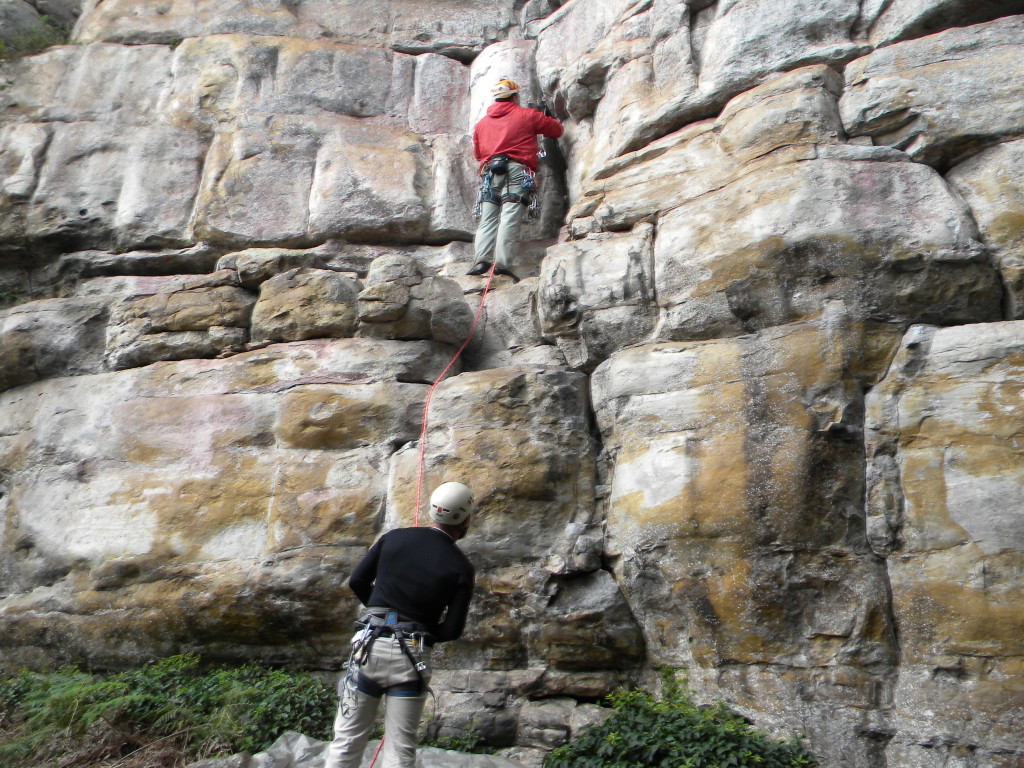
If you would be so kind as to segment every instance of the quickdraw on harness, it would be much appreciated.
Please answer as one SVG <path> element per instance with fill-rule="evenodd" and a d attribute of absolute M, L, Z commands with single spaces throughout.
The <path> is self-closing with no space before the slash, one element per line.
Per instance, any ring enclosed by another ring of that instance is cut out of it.
<path fill-rule="evenodd" d="M 410 647 L 410 642 L 422 653 L 425 647 L 433 646 L 433 638 L 422 624 L 409 621 L 399 621 L 399 614 L 395 611 L 388 611 L 382 616 L 372 613 L 365 614 L 357 623 L 358 630 L 346 667 L 346 672 L 339 684 L 340 704 L 345 718 L 350 715 L 355 705 L 355 695 L 357 691 L 378 699 L 383 695 L 413 697 L 432 692 L 423 675 L 427 667 L 423 661 L 417 661 Z M 409 661 L 417 679 L 384 688 L 364 675 L 361 670 L 368 660 L 374 644 L 381 637 L 393 638 Z"/>
<path fill-rule="evenodd" d="M 478 200 L 473 212 L 474 219 L 479 220 L 482 215 L 482 207 L 484 203 L 494 203 L 500 205 L 504 203 L 521 203 L 527 206 L 529 218 L 534 219 L 540 217 L 540 200 L 537 190 L 535 173 L 527 167 L 523 166 L 524 179 L 519 193 L 505 193 L 499 196 L 494 189 L 493 182 L 495 176 L 503 176 L 507 174 L 510 160 L 506 155 L 495 155 L 486 164 L 481 179 Z"/>

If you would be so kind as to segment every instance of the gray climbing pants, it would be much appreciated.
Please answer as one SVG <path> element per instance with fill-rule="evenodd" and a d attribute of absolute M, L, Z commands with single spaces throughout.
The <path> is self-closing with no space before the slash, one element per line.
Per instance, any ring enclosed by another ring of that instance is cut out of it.
<path fill-rule="evenodd" d="M 409 659 L 403 652 L 397 640 L 391 637 L 380 637 L 374 641 L 368 657 L 363 665 L 352 670 L 343 686 L 334 727 L 334 737 L 328 749 L 324 768 L 359 768 L 372 726 L 382 699 L 356 689 L 354 676 L 358 672 L 385 690 L 384 745 L 377 765 L 381 768 L 415 768 L 419 723 L 428 693 L 424 690 L 418 695 L 390 695 L 386 689 L 416 680 L 416 673 Z M 413 644 L 408 644 L 414 656 L 428 666 L 422 674 L 425 682 L 429 682 L 431 674 L 429 647 L 420 652 Z"/>
<path fill-rule="evenodd" d="M 474 240 L 475 254 L 475 261 L 494 262 L 499 268 L 510 269 L 511 258 L 515 250 L 522 214 L 526 207 L 522 202 L 502 202 L 481 202 L 481 215 Z M 492 176 L 491 188 L 495 199 L 500 201 L 506 195 L 521 195 L 523 184 L 527 177 L 526 168 L 521 163 L 509 161 L 507 174 Z"/>

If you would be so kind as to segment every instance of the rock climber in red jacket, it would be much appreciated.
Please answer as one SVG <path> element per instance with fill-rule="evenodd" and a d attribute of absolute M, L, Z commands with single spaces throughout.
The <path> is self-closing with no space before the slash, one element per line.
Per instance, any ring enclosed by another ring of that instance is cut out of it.
<path fill-rule="evenodd" d="M 509 269 L 511 256 L 517 239 L 522 212 L 535 192 L 535 173 L 537 169 L 537 134 L 552 138 L 561 137 L 563 129 L 559 121 L 536 110 L 519 106 L 519 87 L 510 79 L 500 79 L 492 91 L 495 101 L 475 127 L 473 135 L 474 154 L 482 180 L 481 189 L 480 219 L 475 238 L 475 263 L 468 275 L 482 275 L 488 273 L 494 261 L 494 274 L 505 275 L 518 282 L 518 278 Z"/>

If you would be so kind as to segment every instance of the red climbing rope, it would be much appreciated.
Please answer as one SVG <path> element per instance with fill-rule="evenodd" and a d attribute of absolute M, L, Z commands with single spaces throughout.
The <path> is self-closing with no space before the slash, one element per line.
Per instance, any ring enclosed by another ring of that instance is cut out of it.
<path fill-rule="evenodd" d="M 422 487 L 424 475 L 425 450 L 429 407 L 435 389 L 468 345 L 475 331 L 488 294 L 496 265 L 493 263 L 487 275 L 483 291 L 469 332 L 465 340 L 431 386 L 428 391 L 424 406 L 420 434 L 416 492 L 415 521 L 415 526 L 419 526 Z"/>
<path fill-rule="evenodd" d="M 384 738 L 383 735 L 368 765 L 368 768 L 373 768 L 373 767 L 382 748 L 384 743 Z"/>
<path fill-rule="evenodd" d="M 469 332 L 465 340 L 431 386 L 428 391 L 424 406 L 421 426 L 417 476 L 415 519 L 415 526 L 419 527 L 422 485 L 424 474 L 425 447 L 429 406 L 435 389 L 468 345 L 476 329 L 489 289 L 495 268 L 493 264 L 487 275 L 486 282 Z M 384 737 L 382 737 L 367 767 L 373 768 L 384 743 Z"/>

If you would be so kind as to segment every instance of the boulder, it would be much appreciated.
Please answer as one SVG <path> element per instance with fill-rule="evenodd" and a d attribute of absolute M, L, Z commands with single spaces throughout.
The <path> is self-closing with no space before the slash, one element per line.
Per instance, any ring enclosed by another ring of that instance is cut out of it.
<path fill-rule="evenodd" d="M 3 0 L 0 4 L 0 43 L 7 45 L 16 44 L 43 24 L 40 15 L 32 5 L 24 0 Z"/>
<path fill-rule="evenodd" d="M 871 546 L 886 556 L 895 620 L 900 629 L 899 657 L 900 673 L 893 696 L 893 737 L 887 753 L 891 763 L 925 766 L 937 760 L 954 761 L 969 753 L 984 765 L 1009 765 L 1021 759 L 1022 689 L 1019 672 L 1024 624 L 1019 609 L 1024 548 L 1024 468 L 1017 436 L 1021 428 L 1020 396 L 1024 386 L 1022 323 L 1003 322 L 944 329 L 917 325 L 908 332 L 885 379 L 867 397 L 868 517 Z"/>
<path fill-rule="evenodd" d="M 408 339 L 432 339 L 454 345 L 461 345 L 467 338 L 474 317 L 457 283 L 452 280 L 427 274 L 427 270 L 411 257 L 396 253 L 379 257 L 372 263 L 366 279 L 365 288 L 358 294 L 358 335 L 373 338 Z"/>
<path fill-rule="evenodd" d="M 357 315 L 357 296 L 361 287 L 358 281 L 331 271 L 302 267 L 282 273 L 261 284 L 259 298 L 253 307 L 251 337 L 253 341 L 298 341 L 320 337 L 350 337 L 355 334 Z"/>
<path fill-rule="evenodd" d="M 32 0 L 32 4 L 41 14 L 49 16 L 58 26 L 70 32 L 81 12 L 82 0 Z"/>
<path fill-rule="evenodd" d="M 875 144 L 896 147 L 910 154 L 915 160 L 943 168 L 960 161 L 984 147 L 1012 137 L 1024 136 L 1024 107 L 1011 84 L 1018 78 L 1024 51 L 1024 16 L 1013 16 L 973 26 L 952 29 L 922 38 L 884 47 L 850 63 L 845 71 L 846 89 L 840 103 L 843 121 L 850 136 L 869 136 Z"/>
<path fill-rule="evenodd" d="M 113 307 L 107 335 L 106 361 L 108 366 L 115 370 L 146 365 L 157 361 L 212 357 L 239 349 L 249 338 L 250 317 L 256 299 L 251 293 L 237 286 L 237 278 L 233 272 L 225 270 L 208 276 L 199 277 L 180 285 L 172 282 L 151 294 L 125 296 Z"/>

